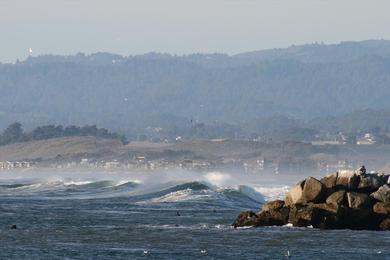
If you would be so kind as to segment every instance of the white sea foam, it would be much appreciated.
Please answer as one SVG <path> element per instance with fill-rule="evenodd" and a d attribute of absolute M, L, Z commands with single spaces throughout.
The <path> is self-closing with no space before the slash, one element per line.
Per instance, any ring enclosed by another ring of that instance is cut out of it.
<path fill-rule="evenodd" d="M 254 190 L 258 192 L 264 196 L 266 201 L 271 200 L 279 199 L 283 199 L 285 195 L 285 193 L 289 191 L 289 187 L 287 186 L 275 185 L 273 186 L 256 186 L 255 185 Z"/>
<path fill-rule="evenodd" d="M 134 180 L 122 180 L 118 182 L 114 185 L 114 187 L 121 186 L 126 184 L 130 184 L 132 183 L 136 184 L 140 184 L 143 182 L 140 180 L 136 179 Z"/>
<path fill-rule="evenodd" d="M 249 229 L 254 227 L 252 226 L 245 226 L 241 227 L 237 227 L 235 228 L 239 230 L 242 229 Z"/>
<path fill-rule="evenodd" d="M 94 182 L 95 181 L 76 181 L 70 180 L 72 181 L 63 182 L 62 184 L 65 186 L 78 186 L 90 184 Z"/>
<path fill-rule="evenodd" d="M 18 187 L 14 188 L 14 190 L 21 190 L 32 189 L 36 189 L 41 187 L 44 185 L 41 183 L 31 183 L 33 184 L 28 184 Z"/>
<path fill-rule="evenodd" d="M 227 230 L 232 229 L 232 226 L 228 224 L 222 224 L 212 225 L 208 223 L 203 224 L 188 225 L 168 224 L 159 225 L 151 224 L 143 224 L 137 225 L 137 227 L 151 229 L 181 229 L 200 230 L 208 229 L 221 230 Z"/>
<path fill-rule="evenodd" d="M 171 192 L 165 195 L 155 198 L 150 199 L 145 201 L 139 202 L 140 204 L 157 203 L 176 202 L 180 202 L 194 200 L 200 200 L 210 198 L 211 196 L 207 191 L 201 192 L 199 193 L 201 194 L 194 194 L 192 189 L 183 189 L 185 190 L 174 191 L 176 192 Z"/>
<path fill-rule="evenodd" d="M 208 173 L 203 175 L 204 180 L 212 184 L 213 185 L 220 187 L 224 186 L 231 180 L 231 176 L 229 174 L 225 174 L 220 172 L 210 172 Z"/>

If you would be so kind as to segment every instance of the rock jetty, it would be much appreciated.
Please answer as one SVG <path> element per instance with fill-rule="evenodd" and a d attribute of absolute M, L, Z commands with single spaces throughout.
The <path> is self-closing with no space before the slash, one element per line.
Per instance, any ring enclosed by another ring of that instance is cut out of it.
<path fill-rule="evenodd" d="M 265 226 L 280 226 L 288 224 L 298 227 L 302 227 L 313 226 L 314 228 L 329 229 L 379 230 L 390 230 L 390 180 L 389 175 L 379 174 L 366 174 L 359 171 L 346 171 L 346 170 L 329 174 L 319 180 L 313 177 L 309 177 L 293 186 L 286 195 L 284 200 L 269 201 L 263 205 L 261 210 L 257 213 L 249 211 L 241 212 L 232 225 L 235 227 L 252 226 L 256 227 Z"/>

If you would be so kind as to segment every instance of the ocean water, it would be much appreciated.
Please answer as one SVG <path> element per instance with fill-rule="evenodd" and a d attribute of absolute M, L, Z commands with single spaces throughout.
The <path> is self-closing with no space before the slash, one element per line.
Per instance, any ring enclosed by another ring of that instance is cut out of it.
<path fill-rule="evenodd" d="M 249 209 L 257 211 L 263 201 L 283 197 L 289 186 L 302 176 L 253 176 L 216 172 L 206 173 L 174 172 L 135 173 L 125 172 L 98 172 L 74 171 L 62 172 L 46 170 L 47 171 L 4 172 L 0 173 L 0 259 L 201 259 L 390 259 L 390 232 L 357 231 L 345 230 L 319 230 L 311 228 L 273 227 L 232 229 L 231 224 L 240 211 Z M 17 225 L 17 229 L 12 229 L 11 225 Z"/>

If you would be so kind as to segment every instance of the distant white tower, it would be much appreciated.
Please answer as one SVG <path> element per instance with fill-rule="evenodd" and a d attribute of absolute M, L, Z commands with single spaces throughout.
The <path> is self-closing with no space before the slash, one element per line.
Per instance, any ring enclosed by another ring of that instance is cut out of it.
<path fill-rule="evenodd" d="M 33 52 L 32 48 L 29 48 L 28 52 L 29 50 L 29 56 L 31 56 Z"/>

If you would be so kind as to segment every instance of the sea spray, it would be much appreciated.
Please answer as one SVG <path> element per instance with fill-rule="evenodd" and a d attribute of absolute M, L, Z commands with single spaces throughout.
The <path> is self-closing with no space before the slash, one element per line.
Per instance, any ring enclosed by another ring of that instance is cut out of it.
<path fill-rule="evenodd" d="M 210 172 L 203 175 L 203 179 L 213 185 L 220 187 L 228 184 L 231 179 L 231 175 L 225 173 L 217 172 Z"/>

